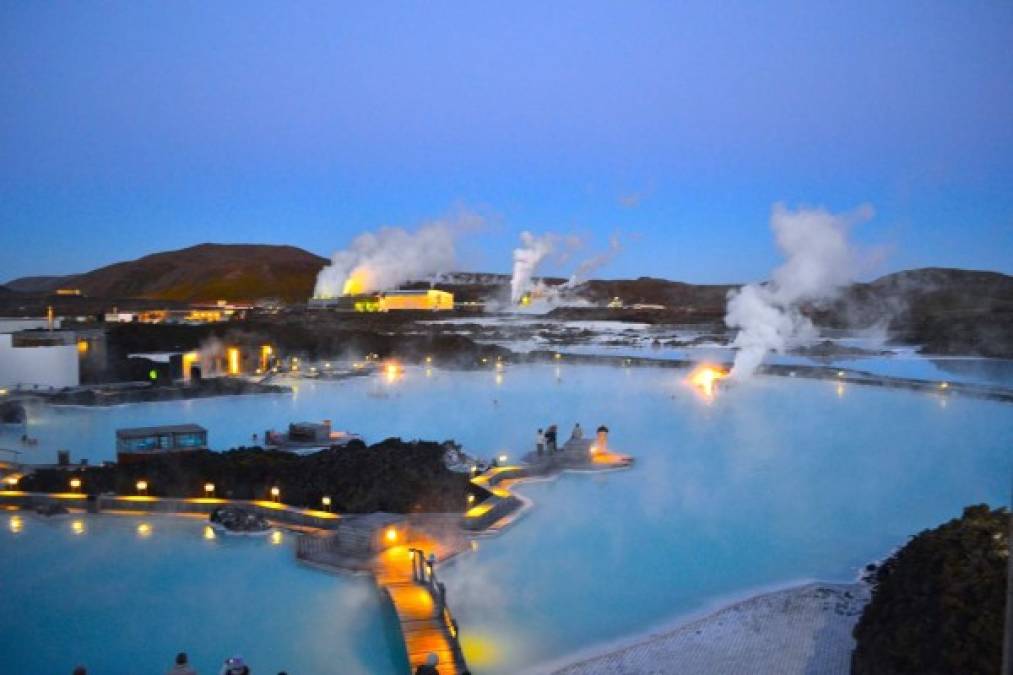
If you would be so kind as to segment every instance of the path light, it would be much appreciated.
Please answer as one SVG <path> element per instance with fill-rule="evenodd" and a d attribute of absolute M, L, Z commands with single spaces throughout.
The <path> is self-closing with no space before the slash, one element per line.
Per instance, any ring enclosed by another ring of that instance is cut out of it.
<path fill-rule="evenodd" d="M 19 481 L 19 477 L 11 475 L 4 479 L 7 485 L 12 488 L 16 487 Z"/>
<path fill-rule="evenodd" d="M 467 502 L 469 505 L 473 504 L 475 500 L 475 496 L 473 494 L 469 494 L 467 497 Z"/>
<path fill-rule="evenodd" d="M 385 535 L 386 541 L 392 544 L 396 542 L 398 537 L 397 530 L 392 526 L 387 528 Z"/>
<path fill-rule="evenodd" d="M 321 503 L 324 508 L 329 511 L 332 503 L 331 496 L 323 496 L 321 499 Z"/>
<path fill-rule="evenodd" d="M 80 478 L 75 477 L 75 478 L 70 479 L 69 484 L 70 487 L 73 492 L 77 492 L 81 489 L 82 482 Z"/>
<path fill-rule="evenodd" d="M 939 384 L 939 389 L 944 390 L 949 388 L 949 383 L 945 381 L 944 381 Z"/>
<path fill-rule="evenodd" d="M 845 377 L 845 371 L 841 370 L 837 372 L 837 377 L 841 378 Z"/>
<path fill-rule="evenodd" d="M 478 468 L 476 465 L 472 465 L 470 469 L 471 476 L 475 476 L 478 472 Z"/>
<path fill-rule="evenodd" d="M 270 494 L 273 500 L 280 503 L 280 487 L 275 486 L 270 489 Z"/>
<path fill-rule="evenodd" d="M 145 494 L 148 488 L 148 482 L 145 480 L 138 480 L 136 484 L 136 489 L 139 494 Z"/>
<path fill-rule="evenodd" d="M 425 357 L 425 363 L 430 364 L 433 362 L 433 358 L 431 355 Z"/>
<path fill-rule="evenodd" d="M 506 454 L 502 454 L 498 456 L 498 461 L 501 465 L 506 463 L 508 459 L 508 455 Z"/>
<path fill-rule="evenodd" d="M 215 484 L 207 481 L 204 485 L 204 492 L 207 497 L 212 497 L 215 490 Z"/>

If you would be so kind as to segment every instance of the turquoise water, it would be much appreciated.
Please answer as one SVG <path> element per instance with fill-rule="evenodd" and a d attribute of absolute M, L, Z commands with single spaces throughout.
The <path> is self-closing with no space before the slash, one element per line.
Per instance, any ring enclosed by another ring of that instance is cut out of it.
<path fill-rule="evenodd" d="M 750 384 L 724 387 L 710 402 L 682 382 L 684 371 L 558 366 L 507 367 L 505 371 L 455 372 L 411 368 L 394 383 L 378 376 L 335 383 L 299 382 L 297 393 L 125 406 L 112 409 L 32 410 L 31 433 L 52 447 L 61 444 L 94 461 L 111 458 L 113 431 L 118 426 L 194 422 L 208 426 L 214 448 L 248 443 L 250 434 L 298 420 L 332 419 L 336 427 L 363 433 L 371 442 L 389 436 L 457 441 L 486 458 L 505 452 L 515 459 L 530 448 L 535 429 L 555 421 L 564 432 L 578 419 L 586 429 L 608 423 L 613 448 L 637 456 L 633 470 L 600 475 L 566 475 L 554 481 L 522 486 L 535 508 L 500 537 L 479 539 L 478 549 L 445 565 L 442 574 L 475 672 L 512 673 L 699 612 L 724 599 L 803 579 L 850 580 L 867 561 L 881 558 L 910 535 L 958 515 L 963 506 L 974 502 L 1007 503 L 1013 469 L 1013 406 L 953 396 L 783 378 L 758 378 Z M 241 607 L 266 592 L 272 601 L 241 617 L 240 627 L 270 654 L 279 625 L 300 637 L 302 647 L 365 654 L 360 644 L 332 645 L 334 634 L 313 628 L 328 611 L 318 596 L 342 582 L 295 566 L 288 551 L 250 541 L 250 557 L 267 556 L 262 572 L 250 572 L 263 586 L 236 584 Z M 225 554 L 199 540 L 199 532 L 137 539 L 131 526 L 118 535 L 139 551 L 156 541 L 172 551 L 136 584 L 150 609 L 142 617 L 179 632 L 173 597 L 215 589 Z M 38 585 L 35 572 L 55 558 L 69 580 L 60 595 L 82 588 L 97 604 L 105 596 L 94 575 L 77 578 L 69 571 L 75 558 L 113 558 L 89 527 L 88 536 L 49 535 L 47 548 L 12 576 L 4 549 L 3 580 L 13 579 L 24 603 Z M 138 640 L 96 627 L 76 644 L 131 652 Z M 160 582 L 179 551 L 186 551 L 194 582 L 164 590 Z M 216 663 L 230 651 L 243 651 L 229 640 L 209 639 L 207 658 Z M 150 654 L 164 660 L 187 642 L 178 634 Z M 287 607 L 284 621 L 263 619 L 277 602 Z M 362 639 L 382 642 L 383 629 L 364 627 Z M 58 601 L 38 616 L 59 616 Z M 284 664 L 292 672 L 331 672 Z M 51 637 L 27 642 L 38 650 Z M 4 536 L 0 547 L 23 545 Z M 292 615 L 306 622 L 292 628 Z"/>
<path fill-rule="evenodd" d="M 87 665 L 89 674 L 165 673 L 178 651 L 185 650 L 200 673 L 217 673 L 224 659 L 237 653 L 245 658 L 253 673 L 373 673 L 398 672 L 390 640 L 393 635 L 384 620 L 375 587 L 368 579 L 330 576 L 296 565 L 288 532 L 278 538 L 204 538 L 204 521 L 169 517 L 75 516 L 48 521 L 32 515 L 4 512 L 0 532 L 0 642 L 2 672 L 28 675 L 68 673 L 78 664 Z"/>

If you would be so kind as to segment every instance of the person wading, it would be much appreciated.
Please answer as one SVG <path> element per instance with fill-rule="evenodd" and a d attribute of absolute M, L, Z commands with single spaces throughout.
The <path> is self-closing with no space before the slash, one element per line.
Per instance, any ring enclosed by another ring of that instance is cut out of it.
<path fill-rule="evenodd" d="M 188 660 L 188 655 L 184 652 L 179 652 L 176 657 L 174 666 L 167 672 L 167 675 L 197 675 L 197 671 L 190 666 Z"/>
<path fill-rule="evenodd" d="M 415 675 L 439 675 L 439 671 L 436 667 L 439 661 L 438 656 L 434 653 L 431 652 L 427 655 L 425 663 L 418 666 L 415 672 Z"/>

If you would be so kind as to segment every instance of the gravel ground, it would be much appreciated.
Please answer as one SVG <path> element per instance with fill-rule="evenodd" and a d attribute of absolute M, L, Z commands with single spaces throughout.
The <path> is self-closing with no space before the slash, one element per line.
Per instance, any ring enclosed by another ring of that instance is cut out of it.
<path fill-rule="evenodd" d="M 752 675 L 848 675 L 854 642 L 851 631 L 870 595 L 865 584 L 832 584 L 816 583 L 753 597 L 671 631 L 650 636 L 639 642 L 606 654 L 579 661 L 554 672 L 558 674 L 639 675 L 677 673 L 681 675 L 699 675 L 748 673 Z"/>

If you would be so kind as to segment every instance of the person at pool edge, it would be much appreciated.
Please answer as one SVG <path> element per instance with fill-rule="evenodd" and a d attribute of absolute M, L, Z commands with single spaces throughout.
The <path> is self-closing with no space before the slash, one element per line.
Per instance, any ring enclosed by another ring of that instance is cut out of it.
<path fill-rule="evenodd" d="M 539 456 L 543 455 L 544 450 L 545 446 L 545 442 L 546 438 L 542 428 L 538 428 L 536 436 L 536 449 Z"/>
<path fill-rule="evenodd" d="M 418 666 L 415 672 L 415 675 L 439 675 L 439 671 L 436 667 L 439 661 L 438 657 L 435 653 L 431 652 L 427 655 L 425 663 Z"/>
<path fill-rule="evenodd" d="M 578 421 L 574 427 L 571 433 L 571 438 L 575 440 L 579 440 L 583 438 L 583 431 Z"/>
<path fill-rule="evenodd" d="M 176 657 L 174 666 L 167 672 L 167 675 L 197 675 L 197 671 L 189 665 L 188 656 L 185 652 L 179 652 Z"/>
<path fill-rule="evenodd" d="M 551 454 L 556 452 L 557 446 L 557 428 L 555 424 L 548 427 L 545 433 L 547 451 Z"/>

